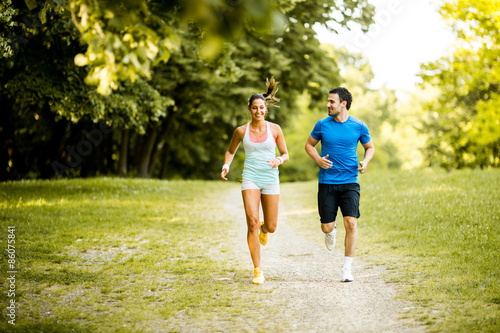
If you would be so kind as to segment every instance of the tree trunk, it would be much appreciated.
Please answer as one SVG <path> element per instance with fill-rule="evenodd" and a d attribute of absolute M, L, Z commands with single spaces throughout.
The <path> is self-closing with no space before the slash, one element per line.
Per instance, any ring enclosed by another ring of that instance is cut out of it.
<path fill-rule="evenodd" d="M 159 123 L 155 123 L 151 128 L 149 134 L 147 134 L 145 142 L 144 141 L 141 157 L 139 161 L 138 167 L 138 171 L 137 176 L 143 178 L 147 178 L 150 164 L 151 160 L 151 155 L 156 139 L 156 130 Z"/>
<path fill-rule="evenodd" d="M 105 135 L 106 145 L 106 174 L 110 175 L 112 174 L 116 174 L 115 163 L 113 159 L 113 150 L 114 142 L 113 137 L 114 137 L 113 133 L 111 133 Z"/>
<path fill-rule="evenodd" d="M 169 130 L 173 122 L 175 117 L 175 113 L 171 111 L 168 114 L 162 126 L 162 130 L 161 137 L 165 140 L 163 146 L 163 158 L 161 170 L 160 175 L 160 179 L 166 179 L 168 172 L 168 165 L 170 157 L 171 147 L 168 138 Z"/>
<path fill-rule="evenodd" d="M 95 149 L 95 161 L 96 175 L 101 175 L 105 174 L 106 164 L 106 144 L 105 146 L 106 137 L 104 136 L 102 141 L 101 143 L 94 146 L 93 145 L 93 149 Z"/>
<path fill-rule="evenodd" d="M 39 167 L 41 171 L 40 176 L 43 179 L 48 179 L 54 176 L 55 172 L 52 164 L 55 162 L 61 163 L 61 152 L 64 146 L 64 139 L 68 126 L 68 122 L 64 119 L 62 119 L 50 125 L 52 129 L 53 127 L 54 133 L 44 146 L 43 149 L 47 154 L 45 158 L 44 166 Z"/>
<path fill-rule="evenodd" d="M 164 145 L 164 151 L 162 167 L 160 175 L 160 179 L 165 179 L 167 178 L 168 170 L 168 166 L 170 158 L 170 145 L 168 141 L 169 140 L 167 140 Z"/>
<path fill-rule="evenodd" d="M 151 178 L 153 174 L 155 165 L 162 148 L 164 144 L 164 141 L 160 140 L 154 146 L 153 151 L 151 155 L 151 159 L 148 171 L 148 177 Z"/>
<path fill-rule="evenodd" d="M 124 177 L 126 176 L 128 171 L 127 167 L 128 155 L 128 150 L 130 134 L 130 130 L 128 129 L 123 129 L 121 135 L 121 140 L 119 156 L 118 171 L 118 173 L 120 177 Z"/>
<path fill-rule="evenodd" d="M 132 141 L 134 144 L 131 166 L 133 167 L 134 174 L 137 175 L 138 170 L 143 148 L 144 136 L 141 135 L 136 132 Z"/>

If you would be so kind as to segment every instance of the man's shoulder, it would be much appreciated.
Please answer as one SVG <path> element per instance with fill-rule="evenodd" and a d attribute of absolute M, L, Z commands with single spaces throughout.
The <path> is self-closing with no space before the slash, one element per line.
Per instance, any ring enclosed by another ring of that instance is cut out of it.
<path fill-rule="evenodd" d="M 316 123 L 323 125 L 323 124 L 332 122 L 333 118 L 334 117 L 329 116 L 323 119 L 321 119 Z"/>
<path fill-rule="evenodd" d="M 366 126 L 366 124 L 362 121 L 351 115 L 350 114 L 349 121 L 357 125 L 364 126 Z"/>

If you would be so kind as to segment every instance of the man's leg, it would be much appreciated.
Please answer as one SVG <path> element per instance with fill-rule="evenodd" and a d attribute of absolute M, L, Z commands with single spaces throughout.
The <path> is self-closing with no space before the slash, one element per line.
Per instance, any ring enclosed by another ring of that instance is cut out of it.
<path fill-rule="evenodd" d="M 336 231 L 337 225 L 335 221 L 334 222 L 324 223 L 321 224 L 321 228 L 322 230 L 325 234 L 325 244 L 327 248 L 329 251 L 333 251 L 335 249 L 336 241 Z"/>
<path fill-rule="evenodd" d="M 321 230 L 326 234 L 330 233 L 334 230 L 335 226 L 335 221 L 328 223 L 321 223 Z"/>
<path fill-rule="evenodd" d="M 337 226 L 335 221 L 338 208 L 338 204 L 337 199 L 335 193 L 330 192 L 330 185 L 326 184 L 319 184 L 318 193 L 318 209 L 321 220 L 321 229 L 325 236 L 325 244 L 328 250 L 333 251 L 335 247 L 336 241 L 336 226 Z"/>
<path fill-rule="evenodd" d="M 343 185 L 341 209 L 344 217 L 344 226 L 346 231 L 345 242 L 345 258 L 344 265 L 342 269 L 342 276 L 341 281 L 346 282 L 353 282 L 353 277 L 351 273 L 351 265 L 353 260 L 358 237 L 357 228 L 357 220 L 360 215 L 359 209 L 360 193 L 360 187 L 358 183 L 348 184 Z"/>
<path fill-rule="evenodd" d="M 345 242 L 345 256 L 348 257 L 354 257 L 354 254 L 358 236 L 357 229 L 357 218 L 355 217 L 349 216 L 345 216 L 344 219 L 344 226 L 346 231 Z"/>
<path fill-rule="evenodd" d="M 342 273 L 341 282 L 353 282 L 353 277 L 351 271 L 351 266 L 354 258 L 354 254 L 357 241 L 357 218 L 350 216 L 344 216 L 344 224 L 346 232 L 345 241 L 345 253 L 344 264 L 342 269 Z"/>

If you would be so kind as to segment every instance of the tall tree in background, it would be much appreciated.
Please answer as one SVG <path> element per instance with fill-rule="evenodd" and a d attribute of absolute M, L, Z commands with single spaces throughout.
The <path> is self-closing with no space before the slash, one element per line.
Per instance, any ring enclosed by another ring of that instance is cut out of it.
<path fill-rule="evenodd" d="M 277 1 L 140 1 L 136 0 L 106 1 L 77 0 L 71 1 L 28 1 L 4 1 L 1 8 L 0 23 L 4 28 L 0 38 L 0 82 L 3 88 L 0 94 L 4 116 L 0 125 L 1 152 L 0 178 L 5 179 L 54 175 L 51 169 L 65 174 L 86 175 L 118 172 L 123 175 L 208 178 L 222 156 L 231 129 L 246 118 L 246 98 L 261 87 L 265 78 L 274 75 L 281 81 L 282 110 L 270 117 L 284 123 L 293 112 L 297 95 L 305 90 L 316 98 L 338 72 L 335 61 L 320 50 L 312 25 L 317 22 L 324 24 L 330 20 L 332 11 L 344 13 L 335 17 L 342 26 L 354 20 L 367 29 L 374 9 L 364 1 L 320 1 L 298 2 L 289 0 Z"/>
<path fill-rule="evenodd" d="M 446 3 L 441 10 L 442 18 L 452 26 L 458 37 L 459 44 L 452 56 L 443 58 L 438 61 L 423 66 L 422 76 L 425 83 L 434 86 L 441 91 L 439 98 L 428 105 L 428 115 L 421 130 L 428 133 L 429 137 L 425 151 L 429 165 L 438 165 L 450 168 L 500 166 L 500 95 L 500 69 L 497 64 L 500 60 L 500 2 L 485 0 L 454 0 Z"/>
<path fill-rule="evenodd" d="M 165 79 L 172 76 L 171 70 L 185 73 L 179 81 L 179 85 L 166 79 L 175 93 L 171 94 L 176 100 L 176 110 L 185 110 L 174 114 L 183 120 L 174 123 L 175 129 L 169 132 L 170 138 L 164 140 L 170 151 L 171 166 L 170 171 L 183 177 L 191 175 L 214 178 L 218 176 L 221 161 L 235 126 L 248 120 L 247 99 L 251 94 L 265 91 L 264 78 L 274 75 L 280 82 L 281 108 L 270 110 L 269 119 L 286 126 L 288 118 L 298 111 L 297 97 L 305 91 L 312 96 L 311 108 L 323 100 L 324 94 L 339 77 L 339 72 L 335 59 L 322 50 L 312 28 L 313 22 L 326 23 L 333 8 L 324 5 L 319 1 L 293 4 L 288 1 L 282 1 L 280 10 L 287 18 L 287 22 L 281 22 L 280 27 L 267 31 L 254 24 L 248 24 L 243 27 L 242 38 L 225 44 L 217 65 L 204 63 L 201 59 L 196 60 L 191 55 L 193 47 L 182 47 L 184 54 L 178 57 L 173 56 L 162 75 Z M 233 168 L 241 167 L 236 158 Z M 360 16 L 355 19 L 366 23 L 365 18 Z"/>

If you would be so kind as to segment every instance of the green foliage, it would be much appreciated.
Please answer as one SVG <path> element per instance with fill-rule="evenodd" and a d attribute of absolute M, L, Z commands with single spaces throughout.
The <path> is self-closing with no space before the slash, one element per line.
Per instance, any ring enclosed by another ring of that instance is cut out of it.
<path fill-rule="evenodd" d="M 133 1 L 71 1 L 63 3 L 47 0 L 29 8 L 24 4 L 8 5 L 15 11 L 1 22 L 7 30 L 15 54 L 0 62 L 1 99 L 9 114 L 2 122 L 0 133 L 4 152 L 1 156 L 0 179 L 9 179 L 35 176 L 41 171 L 33 167 L 32 159 L 44 160 L 48 168 L 55 162 L 63 164 L 69 175 L 102 174 L 116 173 L 116 161 L 120 160 L 120 173 L 141 176 L 217 178 L 220 162 L 234 128 L 247 120 L 247 97 L 256 92 L 263 91 L 265 78 L 274 75 L 280 83 L 281 108 L 270 113 L 269 119 L 285 128 L 287 119 L 297 111 L 296 98 L 306 90 L 312 96 L 311 108 L 324 97 L 331 84 L 337 80 L 339 71 L 334 58 L 325 54 L 314 35 L 313 25 L 337 20 L 341 26 L 353 21 L 368 26 L 374 9 L 365 1 L 337 3 L 333 1 L 324 2 L 266 1 L 250 2 L 196 1 L 198 6 L 187 6 L 189 2 Z M 82 170 L 90 165 L 70 166 L 67 156 L 82 141 L 65 139 L 77 137 L 79 133 L 69 133 L 82 125 L 89 126 L 90 122 L 111 124 L 115 130 L 111 142 L 100 146 L 88 158 L 107 159 L 106 167 Z M 30 149 L 31 156 L 20 147 L 31 147 L 30 139 L 60 148 L 51 157 L 44 156 L 43 150 Z M 25 132 L 34 119 L 40 123 L 41 132 L 29 129 L 31 137 L 15 136 L 19 131 Z M 54 119 L 62 123 L 56 135 L 50 134 Z M 10 24 L 27 20 L 33 23 L 22 27 Z M 55 118 L 46 112 L 55 112 Z"/>
<path fill-rule="evenodd" d="M 500 142 L 498 135 L 500 127 L 500 115 L 497 110 L 500 81 L 500 72 L 496 64 L 500 55 L 500 36 L 498 27 L 500 7 L 497 1 L 474 0 L 476 1 L 455 1 L 444 4 L 441 11 L 443 18 L 452 25 L 459 38 L 460 44 L 452 56 L 424 66 L 422 76 L 426 84 L 438 87 L 441 91 L 439 98 L 427 106 L 429 114 L 421 129 L 430 135 L 426 148 L 429 165 L 437 164 L 448 168 L 500 166 Z"/>
<path fill-rule="evenodd" d="M 11 27 L 17 26 L 18 23 L 12 19 L 17 15 L 18 10 L 12 6 L 12 0 L 5 0 L 0 5 L 0 21 L 4 26 Z M 14 51 L 12 45 L 12 41 L 6 36 L 4 30 L 0 34 L 0 58 L 8 58 L 14 55 Z"/>
<path fill-rule="evenodd" d="M 175 102 L 169 97 L 160 95 L 158 91 L 142 79 L 138 79 L 135 83 L 125 82 L 121 83 L 115 93 L 107 97 L 104 97 L 92 90 L 83 96 L 76 96 L 75 91 L 69 96 L 81 97 L 81 99 L 89 101 L 88 114 L 81 114 L 79 118 L 90 118 L 92 121 L 97 122 L 102 119 L 109 119 L 114 126 L 118 128 L 133 128 L 143 135 L 150 123 L 159 121 L 159 119 L 166 116 L 166 110 L 168 106 L 172 106 Z M 53 107 L 59 115 L 69 117 L 63 114 L 66 112 L 71 116 L 75 116 L 75 112 L 68 112 L 73 109 L 65 106 L 67 102 L 72 103 L 71 99 L 62 98 L 56 100 Z"/>
<path fill-rule="evenodd" d="M 180 8 L 185 21 L 194 21 L 204 33 L 204 37 L 200 44 L 199 54 L 203 59 L 212 61 L 216 59 L 224 49 L 226 41 L 236 41 L 245 34 L 245 26 L 250 25 L 256 28 L 263 34 L 267 34 L 272 30 L 278 30 L 282 28 L 282 24 L 286 19 L 281 12 L 274 5 L 274 1 L 259 0 L 255 1 L 222 1 L 189 0 L 185 1 L 179 1 Z"/>
<path fill-rule="evenodd" d="M 336 58 L 342 69 L 341 71 L 342 81 L 340 85 L 348 88 L 353 96 L 353 103 L 349 113 L 361 120 L 368 126 L 375 148 L 376 153 L 370 164 L 369 168 L 390 168 L 399 169 L 402 163 L 400 154 L 396 153 L 400 149 L 398 141 L 393 134 L 400 125 L 402 118 L 397 111 L 398 107 L 398 102 L 394 91 L 386 88 L 374 89 L 369 88 L 369 85 L 374 76 L 369 63 L 359 54 L 350 54 L 344 49 L 337 50 L 330 46 L 324 46 L 332 56 Z M 363 159 L 364 150 L 360 144 L 358 150 L 359 160 Z"/>
<path fill-rule="evenodd" d="M 75 64 L 79 66 L 89 65 L 90 69 L 86 79 L 86 83 L 97 86 L 97 91 L 102 95 L 108 96 L 112 89 L 118 89 L 120 82 L 128 80 L 133 83 L 139 78 L 151 78 L 151 67 L 160 62 L 166 62 L 170 57 L 171 52 L 178 47 L 179 40 L 165 21 L 150 10 L 146 2 L 133 0 L 111 1 L 78 0 L 67 2 L 73 22 L 81 35 L 81 40 L 88 46 L 84 54 L 80 53 L 75 56 Z"/>
<path fill-rule="evenodd" d="M 407 297 L 423 309 L 415 315 L 429 325 L 431 331 L 445 331 L 468 332 L 472 331 L 493 332 L 499 329 L 498 314 L 499 308 L 494 299 L 500 293 L 499 272 L 495 269 L 500 263 L 495 249 L 500 245 L 498 221 L 500 196 L 500 175 L 497 170 L 477 171 L 455 171 L 451 173 L 430 169 L 388 176 L 377 173 L 362 179 L 365 193 L 364 213 L 370 220 L 364 233 L 373 237 L 368 243 L 381 243 L 383 247 L 371 246 L 366 247 L 367 252 L 386 257 L 384 253 L 390 249 L 398 255 L 398 259 L 389 259 L 390 263 L 400 270 L 392 280 L 407 283 Z"/>
<path fill-rule="evenodd" d="M 16 54 L 22 51 L 30 41 L 33 38 L 46 30 L 48 23 L 53 19 L 54 15 L 64 15 L 64 8 L 56 1 L 47 0 L 45 1 L 18 1 L 13 4 L 11 0 L 7 0 L 0 3 L 0 24 L 3 28 L 0 34 L 0 60 L 12 58 Z"/>
<path fill-rule="evenodd" d="M 305 11 L 307 4 L 301 3 L 290 8 L 287 14 L 290 18 L 283 32 L 277 35 L 264 33 L 249 25 L 244 28 L 245 37 L 226 45 L 216 63 L 206 63 L 191 52 L 193 45 L 188 44 L 181 47 L 182 54 L 172 56 L 171 61 L 164 67 L 160 65 L 154 80 L 161 80 L 162 93 L 174 96 L 176 103 L 174 116 L 178 122 L 169 135 L 166 143 L 189 137 L 189 143 L 182 145 L 172 145 L 172 161 L 182 165 L 174 164 L 169 175 L 217 178 L 220 172 L 220 162 L 235 128 L 249 120 L 247 108 L 247 99 L 251 94 L 265 91 L 264 77 L 275 76 L 279 82 L 280 109 L 270 108 L 268 119 L 279 124 L 285 129 L 288 125 L 288 119 L 299 112 L 297 98 L 306 90 L 311 96 L 310 107 L 315 107 L 326 95 L 332 84 L 338 80 L 338 68 L 334 57 L 325 53 L 321 48 L 312 28 L 313 22 L 318 21 L 322 22 L 330 9 L 322 6 L 312 11 Z M 177 76 L 180 71 L 183 75 L 173 82 L 162 78 Z M 182 39 L 187 41 L 196 38 L 196 31 L 190 31 L 191 37 Z M 232 169 L 231 177 L 238 173 L 236 169 Z M 241 164 L 237 158 L 236 164 Z"/>

